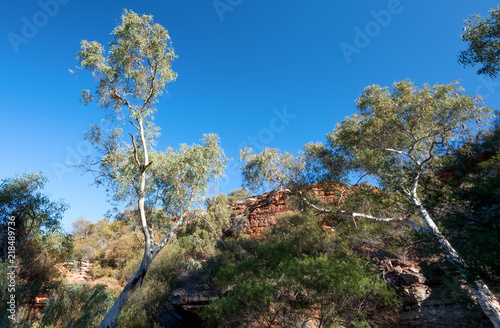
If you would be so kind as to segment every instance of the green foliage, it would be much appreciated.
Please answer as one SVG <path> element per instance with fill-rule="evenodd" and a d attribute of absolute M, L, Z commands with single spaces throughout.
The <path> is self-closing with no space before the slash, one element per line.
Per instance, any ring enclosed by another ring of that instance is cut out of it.
<path fill-rule="evenodd" d="M 327 180 L 347 183 L 348 181 L 347 172 L 349 171 L 350 165 L 347 159 L 337 153 L 330 147 L 320 142 L 313 143 L 311 142 L 304 146 L 305 171 L 303 174 L 303 183 L 310 184 L 320 181 Z"/>
<path fill-rule="evenodd" d="M 334 132 L 328 135 L 331 145 L 353 162 L 358 169 L 379 179 L 382 185 L 399 190 L 412 189 L 418 177 L 429 172 L 435 156 L 449 147 L 453 141 L 466 136 L 471 128 L 483 126 L 489 117 L 490 109 L 482 105 L 481 100 L 461 93 L 463 89 L 454 83 L 430 86 L 426 84 L 420 87 L 416 86 L 409 80 L 393 83 L 392 92 L 386 87 L 375 85 L 367 87 L 356 102 L 360 113 L 347 118 L 335 128 Z"/>
<path fill-rule="evenodd" d="M 155 105 L 168 83 L 176 80 L 177 74 L 172 71 L 171 63 L 176 58 L 167 29 L 158 24 L 153 24 L 151 15 L 140 16 L 131 11 L 125 10 L 122 15 L 122 22 L 113 32 L 107 56 L 104 46 L 97 42 L 82 41 L 78 57 L 82 69 L 89 70 L 99 81 L 94 94 L 84 91 L 84 102 L 94 101 L 100 107 L 114 109 L 110 122 L 118 121 L 116 125 L 110 124 L 107 131 L 96 125 L 85 135 L 101 154 L 100 158 L 88 160 L 99 165 L 88 169 L 96 173 L 96 183 L 105 184 L 109 193 L 115 201 L 125 202 L 131 207 L 136 207 L 138 198 L 145 197 L 145 209 L 149 222 L 160 226 L 165 215 L 172 217 L 186 211 L 199 197 L 205 193 L 208 180 L 222 176 L 226 160 L 217 136 L 213 134 L 204 135 L 199 145 L 181 145 L 178 151 L 170 148 L 162 152 L 153 149 L 159 134 L 158 129 L 153 122 L 156 109 Z M 131 144 L 125 145 L 122 134 L 129 131 L 123 123 L 130 122 L 132 140 Z"/>
<path fill-rule="evenodd" d="M 465 66 L 470 66 L 475 67 L 476 63 L 484 65 L 476 73 L 488 75 L 492 78 L 497 76 L 500 69 L 499 59 L 500 57 L 500 8 L 490 10 L 488 17 L 483 18 L 479 15 L 475 15 L 465 21 L 464 32 L 462 36 L 462 40 L 468 43 L 468 48 L 460 53 L 459 58 L 459 62 Z"/>
<path fill-rule="evenodd" d="M 394 292 L 379 278 L 377 270 L 366 263 L 364 259 L 357 257 L 338 236 L 326 234 L 321 227 L 319 220 L 310 214 L 286 215 L 282 219 L 292 226 L 276 229 L 268 233 L 264 241 L 256 241 L 242 237 L 220 245 L 222 254 L 210 262 L 206 270 L 215 274 L 215 281 L 221 290 L 228 290 L 221 298 L 210 303 L 202 312 L 208 326 L 229 327 L 245 326 L 249 325 L 290 327 L 299 326 L 307 321 L 326 327 L 342 322 L 351 327 L 359 326 L 363 321 L 381 327 L 390 325 L 391 317 L 397 303 Z"/>
<path fill-rule="evenodd" d="M 250 196 L 251 196 L 246 189 L 237 189 L 232 191 L 227 195 L 227 197 L 229 204 L 234 204 L 238 201 L 240 201 L 245 199 Z"/>
<path fill-rule="evenodd" d="M 141 100 L 147 100 L 146 106 L 138 111 L 133 110 L 132 117 L 139 115 L 152 115 L 151 105 L 155 103 L 163 92 L 167 83 L 176 79 L 177 75 L 171 68 L 171 62 L 177 57 L 171 45 L 170 37 L 167 30 L 159 24 L 153 24 L 153 15 L 140 16 L 132 11 L 124 10 L 121 25 L 117 26 L 113 32 L 113 39 L 109 45 L 109 56 L 105 57 L 106 50 L 99 42 L 82 40 L 78 58 L 83 68 L 92 72 L 93 76 L 100 80 L 94 96 L 86 89 L 83 94 L 83 101 L 87 102 L 94 100 L 99 105 L 104 107 L 113 106 L 116 111 L 123 105 L 129 102 L 120 95 L 112 92 L 115 91 L 124 91 L 130 99 Z"/>
<path fill-rule="evenodd" d="M 44 327 L 94 327 L 98 325 L 113 303 L 113 299 L 104 285 L 99 285 L 91 286 L 87 284 L 66 285 L 58 289 L 57 294 L 46 304 L 41 322 Z"/>
<path fill-rule="evenodd" d="M 168 300 L 168 298 L 171 293 L 180 269 L 181 263 L 186 256 L 185 250 L 179 246 L 173 245 L 169 245 L 158 255 L 158 259 L 152 263 L 144 280 L 142 285 L 131 297 L 129 301 L 119 317 L 118 327 L 131 328 L 152 327 L 159 319 L 158 317 Z M 141 258 L 137 257 L 136 267 L 132 270 L 132 276 L 139 266 Z"/>
<path fill-rule="evenodd" d="M 72 224 L 73 228 L 73 233 L 77 239 L 82 238 L 87 238 L 94 233 L 96 226 L 91 220 L 80 217 L 76 222 L 75 220 Z"/>
<path fill-rule="evenodd" d="M 112 278 L 122 283 L 129 279 L 134 275 L 130 271 L 132 265 L 135 271 L 139 265 L 133 265 L 142 254 L 141 250 L 143 246 L 144 239 L 141 233 L 137 231 L 133 231 L 126 221 L 110 221 L 106 219 L 102 219 L 93 225 L 93 233 L 84 239 L 77 238 L 74 242 L 74 260 L 80 260 L 85 256 L 94 264 L 91 273 L 94 279 L 98 279 L 104 277 Z M 82 236 L 76 233 L 75 237 Z"/>
<path fill-rule="evenodd" d="M 244 186 L 251 190 L 256 192 L 266 190 L 282 189 L 289 185 L 293 182 L 298 181 L 301 174 L 304 170 L 305 161 L 301 155 L 296 156 L 288 152 L 280 153 L 279 149 L 266 148 L 259 154 L 254 153 L 250 147 L 246 147 L 245 149 L 240 151 L 240 161 L 247 163 L 243 168 L 243 182 Z"/>
<path fill-rule="evenodd" d="M 168 194 L 168 197 L 162 197 L 161 202 L 163 213 L 170 217 L 184 214 L 189 210 L 193 210 L 189 207 L 204 200 L 208 187 L 209 181 L 218 179 L 224 175 L 225 166 L 227 161 L 223 150 L 220 146 L 220 140 L 216 134 L 207 134 L 200 140 L 200 144 L 196 144 L 189 146 L 183 143 L 177 152 L 170 148 L 166 151 L 162 153 L 151 152 L 151 157 L 154 164 L 152 166 L 155 173 L 153 178 L 154 188 L 154 192 L 150 195 L 155 197 L 157 193 Z"/>
<path fill-rule="evenodd" d="M 216 251 L 215 246 L 221 239 L 224 231 L 228 228 L 230 219 L 231 212 L 228 204 L 228 200 L 225 194 L 220 194 L 207 201 L 207 210 L 206 215 L 195 218 L 195 221 L 187 225 L 180 234 L 179 239 L 179 245 L 186 249 L 186 252 L 192 257 L 191 260 L 199 260 L 214 256 Z"/>
<path fill-rule="evenodd" d="M 295 155 L 289 152 L 282 152 L 278 149 L 266 148 L 260 153 L 254 153 L 253 149 L 247 147 L 240 152 L 240 160 L 245 163 L 243 169 L 243 185 L 254 192 L 264 191 L 289 189 L 294 190 L 307 188 L 307 185 L 324 180 L 329 180 L 341 182 L 347 181 L 347 163 L 343 158 L 334 153 L 331 149 L 320 143 L 309 143 L 304 148 L 304 150 Z"/>
<path fill-rule="evenodd" d="M 71 251 L 69 237 L 65 238 L 62 234 L 60 223 L 63 212 L 69 207 L 61 201 L 52 201 L 42 191 L 47 180 L 42 173 L 27 173 L 2 180 L 0 186 L 0 223 L 2 227 L 1 257 L 7 253 L 7 234 L 9 230 L 15 231 L 16 251 L 17 255 L 26 261 L 22 265 L 29 263 L 34 259 L 22 254 L 31 252 L 36 247 L 38 253 L 45 253 L 58 260 L 66 258 Z M 10 217 L 14 217 L 14 225 L 8 223 Z"/>

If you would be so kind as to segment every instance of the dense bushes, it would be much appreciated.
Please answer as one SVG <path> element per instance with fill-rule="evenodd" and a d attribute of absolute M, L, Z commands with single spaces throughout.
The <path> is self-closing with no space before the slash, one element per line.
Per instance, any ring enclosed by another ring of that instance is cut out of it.
<path fill-rule="evenodd" d="M 256 325 L 262 327 L 278 326 L 283 327 L 300 327 L 307 322 L 313 322 L 322 327 L 328 327 L 334 324 L 341 324 L 352 327 L 373 326 L 383 327 L 393 324 L 395 309 L 398 303 L 395 293 L 379 278 L 378 271 L 351 250 L 349 244 L 338 235 L 326 233 L 321 226 L 321 220 L 312 215 L 299 214 L 285 216 L 281 220 L 286 222 L 283 227 L 267 233 L 265 241 L 257 241 L 243 237 L 220 244 L 221 254 L 209 262 L 206 271 L 209 275 L 215 275 L 214 282 L 225 294 L 202 311 L 209 327 L 234 327 Z"/>
<path fill-rule="evenodd" d="M 143 237 L 140 232 L 134 231 L 124 220 L 111 221 L 107 219 L 102 219 L 94 224 L 86 224 L 85 220 L 80 219 L 75 226 L 74 235 L 74 259 L 79 260 L 86 257 L 93 263 L 92 274 L 93 278 L 97 279 L 102 278 L 111 278 L 123 283 L 132 277 L 140 263 L 134 266 L 142 248 Z"/>
<path fill-rule="evenodd" d="M 58 290 L 56 295 L 47 303 L 43 314 L 43 318 L 41 322 L 43 327 L 73 327 L 90 328 L 98 325 L 113 303 L 113 299 L 105 285 L 99 285 L 91 286 L 86 284 L 71 285 L 61 286 Z"/>

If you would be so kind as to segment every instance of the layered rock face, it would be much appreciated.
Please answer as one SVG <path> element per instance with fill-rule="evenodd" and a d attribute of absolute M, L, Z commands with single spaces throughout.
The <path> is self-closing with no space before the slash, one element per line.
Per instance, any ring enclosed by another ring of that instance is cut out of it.
<path fill-rule="evenodd" d="M 225 235 L 230 235 L 242 233 L 259 238 L 264 230 L 273 227 L 276 223 L 275 219 L 278 215 L 294 212 L 286 202 L 288 195 L 281 190 L 276 192 L 271 192 L 238 201 L 231 205 L 231 209 L 233 213 L 233 219 L 230 228 Z M 343 185 L 333 183 L 329 181 L 323 181 L 311 185 L 311 191 L 317 196 L 330 204 L 335 204 L 344 200 L 349 195 L 349 189 Z"/>
<path fill-rule="evenodd" d="M 357 250 L 369 257 L 378 266 L 381 277 L 390 285 L 395 288 L 402 303 L 400 310 L 397 328 L 450 328 L 493 327 L 486 317 L 481 317 L 481 309 L 477 306 L 472 306 L 472 313 L 479 314 L 478 318 L 473 319 L 464 311 L 466 307 L 462 304 L 461 295 L 457 292 L 443 285 L 442 278 L 453 280 L 450 272 L 442 263 L 442 259 L 438 256 L 428 259 L 433 272 L 432 276 L 425 273 L 417 262 L 409 260 L 403 260 L 395 258 L 389 253 L 380 250 L 363 247 Z M 453 282 L 454 286 L 460 282 Z"/>
<path fill-rule="evenodd" d="M 274 192 L 248 198 L 244 200 L 238 201 L 232 206 L 233 216 L 231 227 L 226 234 L 229 235 L 240 233 L 244 233 L 258 238 L 264 230 L 271 227 L 276 224 L 275 218 L 279 215 L 292 211 L 286 203 L 286 194 L 283 192 Z"/>

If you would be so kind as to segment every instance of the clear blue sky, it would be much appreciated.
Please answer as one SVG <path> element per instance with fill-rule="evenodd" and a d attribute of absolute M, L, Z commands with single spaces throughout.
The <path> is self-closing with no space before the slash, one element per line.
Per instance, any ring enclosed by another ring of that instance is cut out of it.
<path fill-rule="evenodd" d="M 460 39 L 464 19 L 475 13 L 485 15 L 499 4 L 495 1 L 394 1 L 284 1 L 243 0 L 167 1 L 26 0 L 3 2 L 0 24 L 0 108 L 2 145 L 0 171 L 0 179 L 27 171 L 43 171 L 49 179 L 46 191 L 54 199 L 64 199 L 72 208 L 66 212 L 63 222 L 67 230 L 80 215 L 96 221 L 110 209 L 104 190 L 91 186 L 93 178 L 65 165 L 66 161 L 75 162 L 88 151 L 82 135 L 88 127 L 102 118 L 104 112 L 78 103 L 81 89 L 94 87 L 92 79 L 84 73 L 77 77 L 67 72 L 78 64 L 75 59 L 81 39 L 96 40 L 107 45 L 110 33 L 117 24 L 123 8 L 154 15 L 154 20 L 169 29 L 178 58 L 173 66 L 180 77 L 168 87 L 168 95 L 160 100 L 157 124 L 163 128 L 159 148 L 198 141 L 204 132 L 218 132 L 227 155 L 236 159 L 242 145 L 254 143 L 255 148 L 267 146 L 297 152 L 309 141 L 324 141 L 326 133 L 345 117 L 356 111 L 354 101 L 366 86 L 371 84 L 390 85 L 395 81 L 409 78 L 416 83 L 446 83 L 459 79 L 469 95 L 482 94 L 492 108 L 499 108 L 499 83 L 476 75 L 474 69 L 461 67 L 457 62 L 457 54 L 467 46 Z M 220 191 L 226 193 L 239 187 L 241 182 L 237 161 L 233 161 Z"/>

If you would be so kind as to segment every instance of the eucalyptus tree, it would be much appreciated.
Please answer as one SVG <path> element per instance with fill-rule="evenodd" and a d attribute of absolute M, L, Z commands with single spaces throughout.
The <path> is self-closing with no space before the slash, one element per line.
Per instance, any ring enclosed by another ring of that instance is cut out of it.
<path fill-rule="evenodd" d="M 485 283 L 477 277 L 467 277 L 467 265 L 441 232 L 423 204 L 419 195 L 421 182 L 425 177 L 432 175 L 438 164 L 437 157 L 451 147 L 453 142 L 487 123 L 491 110 L 484 106 L 481 99 L 462 94 L 463 89 L 455 83 L 431 86 L 426 84 L 420 87 L 416 86 L 409 80 L 393 83 L 392 89 L 375 85 L 367 87 L 356 102 L 359 113 L 352 115 L 336 126 L 333 132 L 327 135 L 329 145 L 315 144 L 307 145 L 304 153 L 290 160 L 291 156 L 268 150 L 256 155 L 249 149 L 242 151 L 242 158 L 246 163 L 244 170 L 244 178 L 248 186 L 255 186 L 263 182 L 277 186 L 276 181 L 278 177 L 280 187 L 294 186 L 290 190 L 303 199 L 306 203 L 320 212 L 344 215 L 378 221 L 406 223 L 417 231 L 427 234 L 434 238 L 442 250 L 457 267 L 465 278 L 472 281 L 471 286 L 484 312 L 496 327 L 500 327 L 500 307 L 498 301 Z M 358 173 L 376 179 L 382 188 L 397 194 L 403 206 L 411 206 L 421 219 L 421 225 L 410 218 L 390 218 L 378 217 L 365 213 L 358 213 L 332 208 L 320 207 L 305 196 L 300 187 L 310 169 L 308 162 L 327 170 L 336 172 L 335 162 L 339 164 L 341 171 Z M 270 173 L 277 170 L 279 174 Z"/>
<path fill-rule="evenodd" d="M 459 54 L 459 62 L 465 66 L 470 66 L 475 67 L 476 63 L 484 65 L 478 69 L 477 73 L 487 75 L 492 78 L 497 77 L 500 70 L 500 8 L 490 10 L 489 14 L 486 18 L 476 14 L 465 21 L 464 32 L 461 39 L 469 44 L 467 50 L 463 51 Z"/>
<path fill-rule="evenodd" d="M 141 284 L 153 259 L 173 237 L 177 229 L 187 220 L 188 216 L 197 212 L 193 208 L 206 192 L 209 181 L 223 176 L 226 159 L 216 134 L 206 134 L 198 145 L 183 145 L 177 150 L 169 148 L 164 151 L 155 150 L 159 129 L 154 123 L 154 116 L 157 112 L 156 106 L 168 83 L 174 81 L 178 75 L 172 70 L 172 63 L 176 57 L 168 31 L 163 26 L 154 23 L 151 15 L 140 16 L 131 11 L 124 10 L 120 24 L 114 29 L 108 49 L 96 41 L 82 41 L 78 57 L 82 69 L 89 70 L 97 81 L 95 92 L 84 90 L 81 97 L 84 103 L 95 102 L 97 106 L 109 111 L 104 124 L 92 126 L 86 137 L 95 145 L 99 155 L 94 158 L 87 158 L 83 166 L 93 173 L 97 184 L 104 184 L 113 200 L 135 206 L 145 242 L 142 262 L 134 276 L 127 284 L 102 322 L 99 327 L 113 327 L 117 325 L 117 318 L 130 296 Z M 159 240 L 155 240 L 153 225 L 163 228 L 164 236 Z M 168 216 L 176 219 L 167 220 Z"/>

